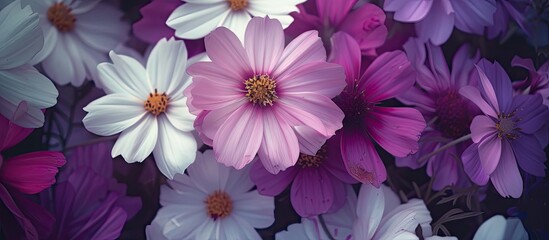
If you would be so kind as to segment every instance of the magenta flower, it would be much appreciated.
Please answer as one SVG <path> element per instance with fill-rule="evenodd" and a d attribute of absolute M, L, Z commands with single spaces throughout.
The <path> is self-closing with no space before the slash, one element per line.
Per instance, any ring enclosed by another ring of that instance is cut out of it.
<path fill-rule="evenodd" d="M 346 168 L 351 176 L 364 183 L 370 183 L 377 187 L 386 179 L 386 169 L 374 146 L 375 142 L 396 157 L 404 157 L 418 150 L 418 140 L 426 124 L 422 115 L 418 110 L 411 108 L 382 107 L 378 106 L 380 102 L 400 95 L 412 87 L 415 81 L 415 75 L 405 54 L 401 51 L 386 52 L 377 57 L 361 75 L 361 59 L 359 46 L 355 40 L 346 33 L 341 32 L 335 34 L 332 40 L 332 53 L 329 61 L 344 65 L 347 77 L 347 88 L 334 100 L 344 112 L 343 129 L 339 131 L 336 137 L 340 139 L 341 151 Z"/>
<path fill-rule="evenodd" d="M 133 34 L 139 39 L 150 44 L 156 44 L 159 40 L 164 38 L 169 39 L 175 36 L 175 30 L 167 26 L 166 23 L 170 15 L 175 9 L 184 3 L 180 0 L 154 0 L 141 8 L 140 11 L 142 18 L 133 24 Z M 189 57 L 196 55 L 204 51 L 204 42 L 202 38 L 197 40 L 184 40 L 186 48 L 187 48 Z"/>
<path fill-rule="evenodd" d="M 485 27 L 493 25 L 493 16 L 496 9 L 496 4 L 495 0 L 476 0 L 472 1 L 454 0 L 418 0 L 414 1 L 406 0 L 386 0 L 384 3 L 384 11 L 395 12 L 394 18 L 398 21 L 410 23 L 415 23 L 416 31 L 417 35 L 422 41 L 426 42 L 430 40 L 434 45 L 440 45 L 447 41 L 453 31 L 454 25 L 459 29 L 465 32 L 481 35 L 484 33 Z"/>
<path fill-rule="evenodd" d="M 49 187 L 55 183 L 55 176 L 58 172 L 58 168 L 65 164 L 65 158 L 60 152 L 39 151 L 6 158 L 0 154 L 0 199 L 3 203 L 0 208 L 5 208 L 12 214 L 0 214 L 0 222 L 8 224 L 3 229 L 4 233 L 8 239 L 20 239 L 23 235 L 25 239 L 37 239 L 51 230 L 51 225 L 52 217 L 46 210 L 24 197 L 23 194 L 35 194 Z M 18 126 L 2 116 L 0 116 L 0 152 L 10 148 L 23 140 L 31 133 L 33 129 L 26 129 Z M 6 210 L 0 209 L 0 213 Z"/>
<path fill-rule="evenodd" d="M 464 86 L 477 85 L 472 76 L 474 64 L 478 61 L 478 53 L 474 56 L 469 56 L 470 49 L 465 45 L 458 50 L 453 59 L 451 73 L 448 67 L 441 48 L 428 43 L 424 43 L 418 39 L 411 39 L 403 46 L 417 71 L 417 88 L 412 88 L 397 98 L 406 104 L 415 106 L 422 113 L 426 120 L 433 123 L 425 129 L 419 142 L 420 147 L 417 153 L 403 158 L 396 157 L 396 166 L 406 166 L 416 169 L 427 164 L 427 174 L 434 178 L 433 189 L 440 190 L 446 186 L 467 182 L 467 178 L 460 165 L 460 159 L 454 156 L 459 156 L 473 142 L 469 141 L 459 142 L 461 138 L 470 134 L 469 127 L 473 117 L 479 113 L 478 108 L 472 103 L 459 94 L 459 89 Z M 436 151 L 446 145 L 451 146 L 443 150 Z"/>
<path fill-rule="evenodd" d="M 257 152 L 267 171 L 274 174 L 296 164 L 300 151 L 314 155 L 327 138 L 331 137 L 342 125 L 343 113 L 331 99 L 340 93 L 345 86 L 343 68 L 336 64 L 325 62 L 326 55 L 316 31 L 308 31 L 297 37 L 284 48 L 284 33 L 278 20 L 256 17 L 247 25 L 244 46 L 234 33 L 223 27 L 218 28 L 205 38 L 206 51 L 212 62 L 198 62 L 189 67 L 188 71 L 194 82 L 187 88 L 189 99 L 187 103 L 192 112 L 200 112 L 195 122 L 195 128 L 199 131 L 204 143 L 212 145 L 217 159 L 220 163 L 240 169 L 252 161 Z"/>
<path fill-rule="evenodd" d="M 308 30 L 318 30 L 323 41 L 328 50 L 330 47 L 330 40 L 334 33 L 341 31 L 346 32 L 356 40 L 359 44 L 360 49 L 364 55 L 376 55 L 376 49 L 384 44 L 388 33 L 387 28 L 384 24 L 385 20 L 385 12 L 374 4 L 366 3 L 355 9 L 351 9 L 357 4 L 357 0 L 344 0 L 340 1 L 328 0 L 310 0 L 303 4 L 298 6 L 300 12 L 291 14 L 295 21 L 285 30 L 292 38 Z"/>
<path fill-rule="evenodd" d="M 290 198 L 292 206 L 301 217 L 312 217 L 324 213 L 338 211 L 344 204 L 347 197 L 345 184 L 353 184 L 357 181 L 349 175 L 344 167 L 342 160 L 338 142 L 331 139 L 313 156 L 301 153 L 296 165 L 274 175 L 265 170 L 259 161 L 255 162 L 250 173 L 250 177 L 257 187 L 259 193 L 263 195 L 274 196 L 279 194 L 283 191 L 291 184 L 291 193 Z"/>
<path fill-rule="evenodd" d="M 542 98 L 539 94 L 533 95 L 519 95 L 513 96 L 513 91 L 509 77 L 498 63 L 493 64 L 483 59 L 476 65 L 480 84 L 479 89 L 468 85 L 460 89 L 460 94 L 469 99 L 481 109 L 484 115 L 475 116 L 470 127 L 472 139 L 474 143 L 463 152 L 462 159 L 465 170 L 474 183 L 485 186 L 489 178 L 501 196 L 517 198 L 521 196 L 523 188 L 523 182 L 517 165 L 527 173 L 537 176 L 545 176 L 544 165 L 546 157 L 539 140 L 535 136 L 536 132 L 548 130 L 542 128 L 549 117 L 549 109 L 542 104 Z"/>

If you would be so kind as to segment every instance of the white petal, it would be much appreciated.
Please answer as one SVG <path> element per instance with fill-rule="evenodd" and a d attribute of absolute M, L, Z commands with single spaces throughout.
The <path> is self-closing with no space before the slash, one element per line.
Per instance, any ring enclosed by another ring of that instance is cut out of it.
<path fill-rule="evenodd" d="M 41 62 L 47 57 L 49 56 L 55 47 L 57 43 L 57 41 L 59 37 L 59 32 L 52 26 L 48 24 L 40 24 L 42 25 L 42 29 L 44 36 L 44 41 L 43 48 L 34 56 L 30 62 L 30 64 L 35 65 Z"/>
<path fill-rule="evenodd" d="M 80 87 L 86 78 L 86 71 L 83 64 L 81 54 L 81 42 L 73 36 L 68 34 L 63 36 L 66 46 L 66 50 L 69 56 L 74 68 L 74 77 L 71 82 L 73 86 Z"/>
<path fill-rule="evenodd" d="M 274 198 L 266 196 L 259 195 L 258 191 L 251 191 L 253 192 L 244 193 L 237 195 L 231 195 L 233 202 L 233 210 L 235 215 L 243 219 L 249 223 L 255 228 L 266 228 L 272 225 L 275 221 L 274 216 Z"/>
<path fill-rule="evenodd" d="M 94 8 L 101 0 L 88 0 L 84 1 L 72 1 L 70 5 L 71 9 L 71 13 L 75 14 L 79 14 L 87 12 Z"/>
<path fill-rule="evenodd" d="M 187 171 L 190 177 L 193 184 L 204 193 L 209 194 L 217 190 L 221 190 L 225 189 L 225 185 L 229 176 L 231 169 L 217 162 L 215 158 L 214 154 L 212 150 L 207 150 L 202 154 L 197 154 L 195 162 L 188 167 Z"/>
<path fill-rule="evenodd" d="M 178 130 L 182 131 L 189 132 L 194 130 L 194 123 L 196 116 L 190 113 L 189 109 L 186 103 L 187 99 L 186 97 L 175 101 L 170 101 L 166 112 L 166 116 L 172 125 L 176 127 Z"/>
<path fill-rule="evenodd" d="M 236 11 L 238 12 L 231 11 L 224 20 L 222 24 L 221 25 L 226 27 L 236 34 L 236 36 L 242 41 L 244 40 L 246 28 L 248 23 L 251 19 L 251 17 L 247 12 L 243 11 Z"/>
<path fill-rule="evenodd" d="M 0 95 L 7 100 L 13 103 L 17 104 L 22 101 L 28 102 L 29 106 L 36 108 L 47 108 L 56 104 L 57 100 L 58 92 L 53 83 L 46 77 L 39 72 L 32 66 L 25 66 L 0 72 Z"/>
<path fill-rule="evenodd" d="M 506 227 L 504 239 L 505 239 L 529 240 L 528 234 L 525 229 L 520 219 L 516 218 L 508 218 L 506 223 Z"/>
<path fill-rule="evenodd" d="M 168 239 L 181 239 L 181 236 L 188 236 L 207 220 L 203 203 L 199 205 L 194 205 L 182 204 L 165 206 L 158 210 L 157 216 L 153 219 L 153 223 L 161 226 L 162 234 Z"/>
<path fill-rule="evenodd" d="M 24 102 L 14 103 L 7 100 L 0 96 L 0 112 L 5 118 L 9 119 L 16 124 L 22 127 L 27 128 L 35 128 L 42 127 L 44 122 L 44 115 L 40 109 L 36 108 L 31 108 Z"/>
<path fill-rule="evenodd" d="M 105 53 L 114 48 L 120 43 L 124 42 L 128 36 L 130 27 L 128 23 L 122 20 L 123 13 L 116 8 L 111 5 L 113 4 L 99 3 L 91 10 L 83 14 L 78 14 L 74 30 L 74 34 L 80 38 L 87 46 Z"/>
<path fill-rule="evenodd" d="M 114 93 L 129 93 L 137 98 L 145 100 L 151 92 L 152 88 L 148 82 L 146 72 L 144 68 L 137 60 L 123 55 L 119 55 L 111 51 L 109 54 L 114 64 L 108 63 L 102 63 L 97 66 L 100 81 L 103 88 L 107 94 Z"/>
<path fill-rule="evenodd" d="M 113 135 L 125 130 L 136 123 L 148 113 L 144 108 L 144 103 L 134 98 L 130 95 L 124 94 L 111 94 L 102 97 L 88 104 L 84 109 L 88 113 L 82 121 L 87 130 L 95 134 L 105 136 Z"/>
<path fill-rule="evenodd" d="M 153 150 L 157 143 L 158 129 L 157 119 L 154 117 L 149 115 L 142 118 L 141 120 L 124 131 L 122 133 L 116 142 L 112 150 L 111 154 L 113 158 L 121 154 L 125 161 L 129 163 L 138 162 L 142 162 Z"/>
<path fill-rule="evenodd" d="M 220 232 L 219 239 L 227 240 L 236 239 L 260 240 L 261 238 L 256 230 L 251 226 L 249 222 L 236 216 L 230 216 L 222 220 L 219 227 L 221 231 Z"/>
<path fill-rule="evenodd" d="M 189 165 L 194 162 L 196 155 L 197 145 L 192 133 L 183 132 L 175 128 L 167 119 L 162 116 L 160 116 L 158 120 L 158 142 L 153 151 L 156 163 L 159 169 L 164 175 L 170 179 L 173 179 L 174 175 L 177 173 L 183 174 Z"/>
<path fill-rule="evenodd" d="M 186 3 L 176 9 L 169 17 L 166 23 L 168 26 L 176 30 L 175 35 L 178 37 L 186 39 L 198 39 L 204 37 L 221 24 L 222 20 L 231 12 L 228 5 L 224 2 L 218 2 L 220 3 L 206 4 L 202 4 Z"/>
<path fill-rule="evenodd" d="M 160 92 L 165 93 L 169 96 L 172 97 L 177 94 L 181 94 L 185 90 L 180 87 L 184 85 L 191 79 L 185 78 L 185 72 L 187 65 L 187 52 L 184 41 L 178 40 L 174 40 L 172 37 L 169 41 L 163 38 L 155 45 L 147 61 L 146 69 L 152 85 L 155 88 Z"/>
<path fill-rule="evenodd" d="M 58 37 L 57 42 L 54 48 L 50 54 L 42 61 L 42 66 L 47 75 L 55 82 L 60 85 L 64 85 L 69 83 L 78 76 L 76 76 L 75 68 L 66 46 L 65 39 L 61 37 Z"/>
<path fill-rule="evenodd" d="M 503 240 L 504 235 L 506 226 L 506 221 L 504 217 L 500 215 L 495 215 L 497 216 L 492 217 L 484 222 L 479 228 L 476 232 L 473 238 L 473 240 Z"/>
<path fill-rule="evenodd" d="M 383 215 L 385 202 L 383 190 L 379 188 L 375 188 L 372 184 L 363 184 L 361 187 L 358 199 L 358 203 L 356 213 L 359 219 L 358 223 L 360 224 L 355 223 L 353 227 L 353 236 L 359 239 L 372 239 L 373 236 L 381 221 Z"/>
<path fill-rule="evenodd" d="M 392 239 L 399 236 L 404 237 L 409 237 L 412 236 L 408 234 L 400 235 L 405 232 L 415 233 L 415 230 L 420 223 L 421 222 L 429 222 L 432 220 L 430 214 L 422 200 L 416 199 L 411 199 L 408 203 L 400 205 L 384 216 L 374 236 L 375 239 Z"/>

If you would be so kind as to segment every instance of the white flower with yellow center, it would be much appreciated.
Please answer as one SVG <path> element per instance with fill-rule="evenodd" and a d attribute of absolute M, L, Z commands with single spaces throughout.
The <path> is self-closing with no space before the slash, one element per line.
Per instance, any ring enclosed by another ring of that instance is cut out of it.
<path fill-rule="evenodd" d="M 92 102 L 83 109 L 88 113 L 83 120 L 84 125 L 90 132 L 104 136 L 108 136 L 121 133 L 112 150 L 112 158 L 121 155 L 128 163 L 141 162 L 152 152 L 159 170 L 171 180 L 176 173 L 183 173 L 188 166 L 194 161 L 197 144 L 192 132 L 195 116 L 190 113 L 186 103 L 187 99 L 183 94 L 184 89 L 190 84 L 190 78 L 185 72 L 187 65 L 187 52 L 183 41 L 161 39 L 156 45 L 149 56 L 145 67 L 138 61 L 130 57 L 109 52 L 113 63 L 102 63 L 98 65 L 99 79 L 107 95 Z"/>
<path fill-rule="evenodd" d="M 284 28 L 288 27 L 293 22 L 293 18 L 288 14 L 299 11 L 296 5 L 306 2 L 303 0 L 202 0 L 185 0 L 186 3 L 177 8 L 169 17 L 166 23 L 169 27 L 175 29 L 175 35 L 184 39 L 198 39 L 205 36 L 216 28 L 222 26 L 226 27 L 232 31 L 242 40 L 244 39 L 244 33 L 247 25 L 251 18 L 255 16 L 264 17 L 268 15 L 271 19 L 275 19 L 279 20 Z"/>
<path fill-rule="evenodd" d="M 160 196 L 160 202 L 162 206 L 150 226 L 146 228 L 147 238 L 152 240 L 169 239 L 214 239 L 218 240 L 233 239 L 262 239 L 254 228 L 265 228 L 274 223 L 274 198 L 261 195 L 256 190 L 250 191 L 254 186 L 249 177 L 250 165 L 240 170 L 224 166 L 216 161 L 212 150 L 206 150 L 203 154 L 197 153 L 197 159 L 187 170 L 188 175 L 177 174 L 174 179 L 168 182 L 168 186 L 162 186 Z"/>
<path fill-rule="evenodd" d="M 21 0 L 15 0 L 0 10 L 0 114 L 20 126 L 27 128 L 34 128 L 41 127 L 44 122 L 44 113 L 40 110 L 55 105 L 57 101 L 58 91 L 50 80 L 39 72 L 29 64 L 30 60 L 39 52 L 43 45 L 44 37 L 39 27 L 39 18 L 37 14 L 33 12 L 29 6 L 22 8 Z"/>
<path fill-rule="evenodd" d="M 44 48 L 34 57 L 32 64 L 41 63 L 46 74 L 55 82 L 61 85 L 70 83 L 75 86 L 80 86 L 87 79 L 97 80 L 97 64 L 107 61 L 107 53 L 121 42 L 125 41 L 129 33 L 129 24 L 122 21 L 122 12 L 117 9 L 115 5 L 107 2 L 103 3 L 99 0 L 23 0 L 31 6 L 40 16 L 40 24 L 45 36 Z"/>

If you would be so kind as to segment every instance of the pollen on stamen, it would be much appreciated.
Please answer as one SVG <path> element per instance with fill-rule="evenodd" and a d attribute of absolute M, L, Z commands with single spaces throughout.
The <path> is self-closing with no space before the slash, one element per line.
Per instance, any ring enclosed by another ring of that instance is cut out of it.
<path fill-rule="evenodd" d="M 166 111 L 168 106 L 169 98 L 165 93 L 159 94 L 156 88 L 154 92 L 155 93 L 150 93 L 147 100 L 145 102 L 144 106 L 146 110 L 155 116 L 157 116 Z"/>
<path fill-rule="evenodd" d="M 207 215 L 213 219 L 214 221 L 218 219 L 223 218 L 227 216 L 232 212 L 233 206 L 232 200 L 227 193 L 223 191 L 217 190 L 208 196 L 204 201 L 206 207 Z"/>
<path fill-rule="evenodd" d="M 276 82 L 267 75 L 257 75 L 252 78 L 247 79 L 244 83 L 245 85 L 245 90 L 247 90 L 246 96 L 249 100 L 255 104 L 259 104 L 263 106 L 268 106 L 266 105 L 272 106 L 274 101 L 278 98 L 276 91 Z"/>
<path fill-rule="evenodd" d="M 303 167 L 301 168 L 314 167 L 319 167 L 322 163 L 326 157 L 327 155 L 326 145 L 323 145 L 314 156 L 301 153 L 300 154 L 299 159 L 298 157 L 297 165 Z"/>
<path fill-rule="evenodd" d="M 58 31 L 63 32 L 69 32 L 73 30 L 75 26 L 76 21 L 76 17 L 71 13 L 72 9 L 62 3 L 55 3 L 48 9 L 47 14 L 47 18 L 51 23 L 52 25 L 56 27 Z"/>
<path fill-rule="evenodd" d="M 236 11 L 242 10 L 243 9 L 247 7 L 248 3 L 248 1 L 246 0 L 228 0 L 231 10 Z"/>

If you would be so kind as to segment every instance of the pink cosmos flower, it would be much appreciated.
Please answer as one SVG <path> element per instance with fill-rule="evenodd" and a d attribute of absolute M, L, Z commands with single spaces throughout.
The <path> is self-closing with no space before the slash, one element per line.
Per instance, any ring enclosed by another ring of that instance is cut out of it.
<path fill-rule="evenodd" d="M 396 157 L 396 166 L 407 166 L 414 169 L 427 165 L 427 174 L 434 178 L 433 189 L 438 190 L 448 186 L 467 182 L 467 178 L 460 165 L 459 155 L 473 142 L 464 141 L 448 148 L 431 157 L 425 158 L 429 154 L 446 145 L 469 134 L 469 127 L 473 117 L 479 113 L 478 108 L 472 103 L 459 94 L 459 89 L 464 86 L 472 85 L 476 87 L 476 82 L 472 76 L 474 64 L 478 61 L 479 56 L 478 51 L 475 56 L 469 56 L 470 48 L 465 45 L 460 48 L 454 56 L 452 64 L 452 71 L 450 72 L 441 48 L 430 43 L 424 43 L 418 39 L 411 39 L 403 46 L 417 71 L 417 87 L 412 88 L 397 98 L 406 104 L 415 106 L 431 124 L 425 129 L 419 142 L 420 147 L 417 153 L 403 158 Z"/>
<path fill-rule="evenodd" d="M 481 35 L 484 33 L 485 27 L 493 25 L 493 15 L 496 10 L 496 4 L 495 0 L 439 0 L 435 1 L 431 0 L 418 0 L 414 1 L 406 0 L 386 0 L 384 3 L 384 11 L 395 12 L 394 18 L 398 21 L 410 23 L 415 23 L 417 36 L 424 42 L 429 41 L 436 45 L 440 45 L 447 41 L 453 31 L 454 25 L 459 29 L 465 32 Z"/>
<path fill-rule="evenodd" d="M 419 137 L 426 125 L 424 118 L 418 110 L 411 108 L 382 107 L 377 105 L 382 101 L 401 95 L 413 86 L 415 74 L 404 52 L 400 51 L 387 52 L 380 55 L 362 72 L 360 50 L 358 43 L 348 34 L 341 32 L 335 34 L 332 40 L 332 53 L 329 61 L 343 65 L 346 73 L 347 88 L 334 100 L 344 112 L 343 129 L 335 136 L 340 139 L 341 153 L 347 170 L 351 176 L 364 183 L 370 183 L 377 187 L 387 178 L 386 170 L 374 146 L 375 142 L 396 157 L 404 157 L 417 151 Z"/>
<path fill-rule="evenodd" d="M 311 217 L 328 212 L 333 212 L 338 210 L 344 205 L 345 201 L 346 191 L 345 184 L 353 184 L 357 181 L 349 175 L 344 167 L 342 160 L 338 142 L 330 139 L 314 156 L 301 153 L 296 165 L 274 175 L 265 170 L 259 161 L 255 162 L 250 173 L 250 177 L 257 187 L 259 193 L 263 195 L 274 196 L 279 194 L 283 191 L 291 184 L 291 192 L 290 199 L 293 207 L 300 216 L 305 217 Z"/>
<path fill-rule="evenodd" d="M 240 169 L 252 161 L 257 152 L 266 170 L 274 174 L 296 164 L 300 151 L 314 155 L 327 138 L 331 137 L 342 125 L 343 113 L 331 99 L 340 93 L 345 86 L 343 68 L 336 64 L 325 62 L 326 55 L 317 31 L 307 31 L 284 47 L 284 33 L 278 20 L 256 17 L 251 20 L 247 27 L 243 46 L 235 34 L 223 27 L 218 28 L 205 38 L 206 51 L 212 62 L 199 62 L 189 67 L 188 71 L 192 78 L 192 83 L 187 89 L 189 98 L 187 103 L 193 113 L 199 113 L 195 123 L 195 127 L 206 144 L 212 145 L 217 159 L 220 163 Z"/>
<path fill-rule="evenodd" d="M 478 88 L 467 86 L 460 89 L 460 94 L 469 99 L 481 109 L 484 115 L 475 116 L 470 127 L 472 139 L 474 143 L 463 152 L 462 159 L 465 170 L 474 183 L 485 186 L 489 178 L 501 196 L 518 198 L 522 195 L 523 183 L 518 167 L 530 174 L 537 176 L 545 176 L 544 165 L 546 158 L 541 142 L 535 137 L 536 132 L 548 130 L 542 128 L 549 117 L 549 109 L 542 104 L 542 98 L 539 94 L 533 95 L 519 95 L 513 96 L 513 91 L 510 80 L 502 67 L 497 63 L 492 64 L 483 58 L 477 65 L 478 76 L 481 84 Z"/>
<path fill-rule="evenodd" d="M 0 200 L 3 204 L 0 208 L 5 208 L 12 214 L 0 214 L 0 221 L 7 224 L 3 229 L 4 233 L 8 239 L 19 239 L 22 235 L 26 239 L 37 239 L 42 235 L 50 231 L 53 219 L 47 211 L 33 202 L 25 198 L 22 194 L 35 194 L 49 187 L 55 183 L 55 176 L 58 172 L 58 168 L 65 164 L 65 158 L 60 152 L 39 151 L 6 158 L 0 154 Z M 31 133 L 33 129 L 27 129 L 19 127 L 2 116 L 0 116 L 0 152 L 10 148 L 23 140 Z M 4 212 L 4 209 L 0 209 L 0 212 Z"/>
<path fill-rule="evenodd" d="M 184 3 L 180 0 L 154 0 L 142 7 L 140 11 L 142 18 L 133 24 L 133 34 L 139 39 L 150 44 L 156 44 L 159 40 L 164 38 L 169 39 L 175 36 L 175 30 L 167 26 L 166 22 L 171 13 Z M 202 38 L 197 40 L 184 40 L 186 48 L 187 48 L 189 57 L 196 55 L 204 51 L 204 42 Z"/>
<path fill-rule="evenodd" d="M 345 32 L 352 36 L 359 44 L 362 54 L 371 56 L 376 55 L 376 49 L 384 44 L 388 33 L 387 28 L 384 24 L 385 20 L 385 15 L 382 9 L 373 4 L 365 3 L 355 9 L 353 9 L 358 0 L 343 0 L 339 1 L 329 0 L 311 0 L 299 6 L 299 13 L 291 13 L 294 21 L 286 30 L 290 37 L 294 37 L 306 31 L 314 29 L 319 31 L 320 35 L 323 40 L 326 47 L 330 49 L 330 40 L 334 33 L 341 31 Z"/>

